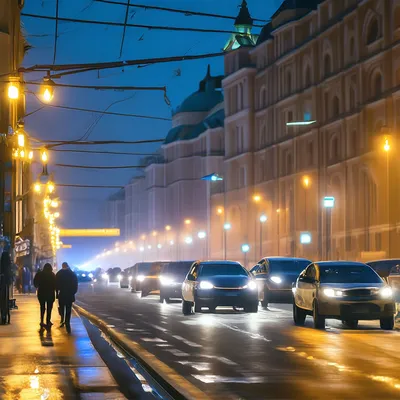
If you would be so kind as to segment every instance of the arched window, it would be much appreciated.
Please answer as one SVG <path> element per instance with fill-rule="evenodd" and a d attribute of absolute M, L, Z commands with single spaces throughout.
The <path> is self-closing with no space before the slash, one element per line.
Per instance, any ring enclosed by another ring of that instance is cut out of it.
<path fill-rule="evenodd" d="M 326 53 L 324 59 L 324 76 L 327 77 L 332 74 L 332 64 L 331 57 L 329 53 Z"/>
<path fill-rule="evenodd" d="M 372 84 L 373 85 L 372 90 L 373 97 L 379 96 L 382 92 L 383 91 L 382 84 L 382 76 L 379 72 L 374 75 L 374 76 Z"/>
<path fill-rule="evenodd" d="M 330 93 L 326 92 L 324 94 L 324 105 L 325 119 L 328 120 L 330 115 L 329 110 L 329 94 Z"/>
<path fill-rule="evenodd" d="M 266 126 L 267 125 L 263 124 L 260 130 L 260 140 L 259 144 L 260 148 L 261 148 L 265 147 L 266 143 L 266 136 L 267 136 L 266 132 L 267 132 Z"/>
<path fill-rule="evenodd" d="M 309 65 L 308 64 L 305 70 L 304 81 L 304 87 L 306 88 L 310 86 L 311 84 L 311 69 Z"/>
<path fill-rule="evenodd" d="M 351 37 L 349 43 L 349 56 L 350 60 L 353 60 L 355 56 L 355 41 L 354 37 Z"/>
<path fill-rule="evenodd" d="M 339 161 L 339 140 L 337 136 L 336 135 L 332 137 L 330 145 L 330 157 L 329 157 L 331 162 L 335 162 Z"/>
<path fill-rule="evenodd" d="M 243 84 L 241 83 L 239 83 L 238 90 L 238 100 L 237 98 L 238 104 L 238 109 L 239 111 L 243 109 Z"/>
<path fill-rule="evenodd" d="M 340 113 L 340 107 L 339 98 L 336 96 L 335 95 L 332 101 L 332 109 L 333 117 L 338 117 Z"/>
<path fill-rule="evenodd" d="M 394 29 L 400 29 L 400 6 L 397 6 L 394 12 Z"/>
<path fill-rule="evenodd" d="M 375 16 L 370 22 L 367 31 L 367 45 L 368 45 L 376 41 L 379 37 L 379 25 L 378 20 Z"/>
<path fill-rule="evenodd" d="M 356 107 L 356 90 L 354 86 L 350 86 L 349 91 L 349 109 L 352 110 Z"/>
<path fill-rule="evenodd" d="M 291 71 L 287 71 L 286 76 L 286 94 L 290 94 L 292 90 L 292 75 Z"/>
<path fill-rule="evenodd" d="M 259 100 L 260 104 L 260 108 L 265 108 L 266 106 L 266 88 L 263 86 L 260 91 L 260 98 Z"/>
<path fill-rule="evenodd" d="M 348 156 L 357 156 L 358 152 L 358 147 L 359 147 L 357 139 L 357 132 L 358 131 L 354 130 L 350 133 L 350 135 L 348 143 L 349 148 L 348 149 Z"/>
<path fill-rule="evenodd" d="M 293 163 L 292 156 L 290 152 L 288 152 L 286 158 L 286 171 L 287 175 L 289 175 L 293 173 Z"/>

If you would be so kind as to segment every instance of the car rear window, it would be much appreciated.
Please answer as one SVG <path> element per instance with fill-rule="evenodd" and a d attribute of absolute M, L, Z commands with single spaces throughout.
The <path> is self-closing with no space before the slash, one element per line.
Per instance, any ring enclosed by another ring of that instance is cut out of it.
<path fill-rule="evenodd" d="M 239 264 L 207 264 L 202 266 L 200 276 L 204 277 L 205 276 L 225 275 L 234 276 L 248 276 L 248 272 Z"/>
<path fill-rule="evenodd" d="M 293 273 L 300 274 L 311 262 L 307 260 L 269 260 L 269 268 L 271 273 L 278 273 L 282 274 L 289 273 Z"/>
<path fill-rule="evenodd" d="M 384 260 L 380 261 L 368 262 L 367 265 L 368 265 L 372 268 L 382 277 L 388 277 L 391 272 L 391 269 L 397 265 L 400 264 L 400 260 Z"/>
<path fill-rule="evenodd" d="M 187 274 L 193 263 L 194 262 L 177 262 L 175 263 L 170 263 L 166 266 L 165 271 L 166 273 L 173 274 L 181 276 L 185 276 Z"/>
<path fill-rule="evenodd" d="M 370 267 L 361 265 L 359 266 L 349 265 L 343 264 L 345 265 L 338 265 L 320 266 L 320 282 L 323 283 L 381 283 L 382 281 L 380 277 Z"/>

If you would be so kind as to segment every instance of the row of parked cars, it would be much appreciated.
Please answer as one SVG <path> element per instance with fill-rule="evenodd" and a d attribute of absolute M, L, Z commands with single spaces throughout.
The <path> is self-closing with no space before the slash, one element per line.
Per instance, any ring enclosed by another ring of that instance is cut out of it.
<path fill-rule="evenodd" d="M 218 306 L 229 306 L 253 313 L 258 311 L 259 302 L 265 307 L 274 302 L 293 303 L 293 317 L 296 325 L 303 325 L 308 314 L 312 316 L 315 328 L 324 328 L 326 318 L 341 319 L 346 326 L 356 328 L 359 320 L 380 320 L 381 329 L 393 329 L 396 310 L 394 295 L 395 288 L 400 279 L 400 260 L 385 260 L 372 262 L 368 264 L 355 262 L 333 261 L 315 262 L 301 258 L 275 257 L 266 257 L 261 260 L 249 271 L 238 262 L 230 261 L 183 261 L 138 263 L 118 274 L 118 281 L 121 288 L 128 288 L 133 292 L 139 292 L 142 298 L 159 291 L 160 302 L 168 303 L 174 299 L 182 299 L 182 311 L 184 315 L 199 312 L 206 308 L 213 313 Z"/>

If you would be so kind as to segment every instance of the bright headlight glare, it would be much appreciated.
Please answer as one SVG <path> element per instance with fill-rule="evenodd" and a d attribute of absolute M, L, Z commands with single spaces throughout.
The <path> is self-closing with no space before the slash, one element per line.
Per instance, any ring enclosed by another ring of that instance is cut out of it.
<path fill-rule="evenodd" d="M 160 276 L 159 279 L 160 279 L 160 283 L 165 286 L 172 285 L 175 283 L 172 278 L 165 276 Z"/>
<path fill-rule="evenodd" d="M 145 276 L 143 275 L 138 275 L 140 276 L 136 276 L 138 277 L 136 278 L 139 282 L 143 282 L 145 278 Z"/>
<path fill-rule="evenodd" d="M 93 278 L 94 274 L 93 276 L 93 273 L 89 273 L 89 276 L 88 274 L 89 278 Z"/>
<path fill-rule="evenodd" d="M 129 276 L 128 280 L 131 281 L 132 280 L 132 276 Z"/>
<path fill-rule="evenodd" d="M 271 275 L 270 280 L 273 282 L 277 284 L 278 284 L 282 283 L 282 279 L 278 276 L 272 276 Z"/>
<path fill-rule="evenodd" d="M 340 290 L 336 290 L 329 288 L 327 288 L 323 290 L 324 295 L 328 297 L 341 297 L 343 296 L 343 292 Z"/>
<path fill-rule="evenodd" d="M 118 276 L 117 274 L 117 279 L 120 281 L 122 279 L 122 275 L 120 273 Z"/>
<path fill-rule="evenodd" d="M 109 279 L 108 278 L 108 274 L 104 273 L 103 275 L 102 273 L 102 278 L 105 280 Z"/>
<path fill-rule="evenodd" d="M 204 281 L 200 282 L 200 286 L 199 284 L 200 289 L 211 289 L 215 286 L 210 282 L 206 281 Z"/>
<path fill-rule="evenodd" d="M 247 286 L 250 290 L 254 290 L 257 289 L 257 285 L 254 281 L 250 281 Z"/>
<path fill-rule="evenodd" d="M 386 288 L 381 289 L 380 293 L 381 297 L 386 299 L 391 298 L 393 294 L 393 290 L 389 287 L 384 287 Z"/>

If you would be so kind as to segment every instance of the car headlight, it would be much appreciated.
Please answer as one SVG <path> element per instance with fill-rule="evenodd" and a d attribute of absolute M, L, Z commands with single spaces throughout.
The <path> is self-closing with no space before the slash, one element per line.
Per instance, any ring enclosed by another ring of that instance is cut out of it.
<path fill-rule="evenodd" d="M 86 274 L 82 274 L 82 277 L 86 277 Z"/>
<path fill-rule="evenodd" d="M 380 292 L 380 296 L 385 299 L 391 298 L 393 294 L 393 290 L 389 287 L 384 287 Z"/>
<path fill-rule="evenodd" d="M 273 282 L 277 284 L 278 284 L 282 283 L 282 279 L 278 276 L 272 276 L 271 275 L 270 280 Z"/>
<path fill-rule="evenodd" d="M 253 281 L 249 281 L 249 283 L 244 287 L 246 288 L 250 288 L 248 289 L 253 290 L 257 289 L 257 284 Z"/>
<path fill-rule="evenodd" d="M 214 286 L 211 282 L 205 281 L 201 281 L 199 285 L 200 289 L 212 289 Z"/>
<path fill-rule="evenodd" d="M 102 277 L 105 281 L 106 280 L 109 278 L 108 274 L 104 273 L 103 275 L 102 273 Z"/>
<path fill-rule="evenodd" d="M 132 276 L 129 276 L 128 280 L 131 281 L 132 280 Z"/>
<path fill-rule="evenodd" d="M 92 274 L 94 273 L 89 273 L 88 277 L 89 275 L 89 279 L 90 277 L 92 279 L 94 275 Z"/>
<path fill-rule="evenodd" d="M 341 297 L 343 296 L 343 292 L 340 290 L 336 290 L 329 288 L 327 288 L 323 290 L 324 295 L 328 297 Z"/>
<path fill-rule="evenodd" d="M 95 284 L 97 281 L 96 277 L 94 280 Z"/>
<path fill-rule="evenodd" d="M 122 275 L 118 274 L 120 275 L 117 275 L 117 278 L 119 281 L 122 280 Z"/>
<path fill-rule="evenodd" d="M 140 275 L 136 277 L 137 281 L 142 282 L 145 280 L 145 276 L 144 275 Z"/>
<path fill-rule="evenodd" d="M 172 285 L 176 282 L 172 279 L 172 278 L 164 276 L 160 276 L 159 279 L 160 279 L 160 283 L 165 286 Z"/>

